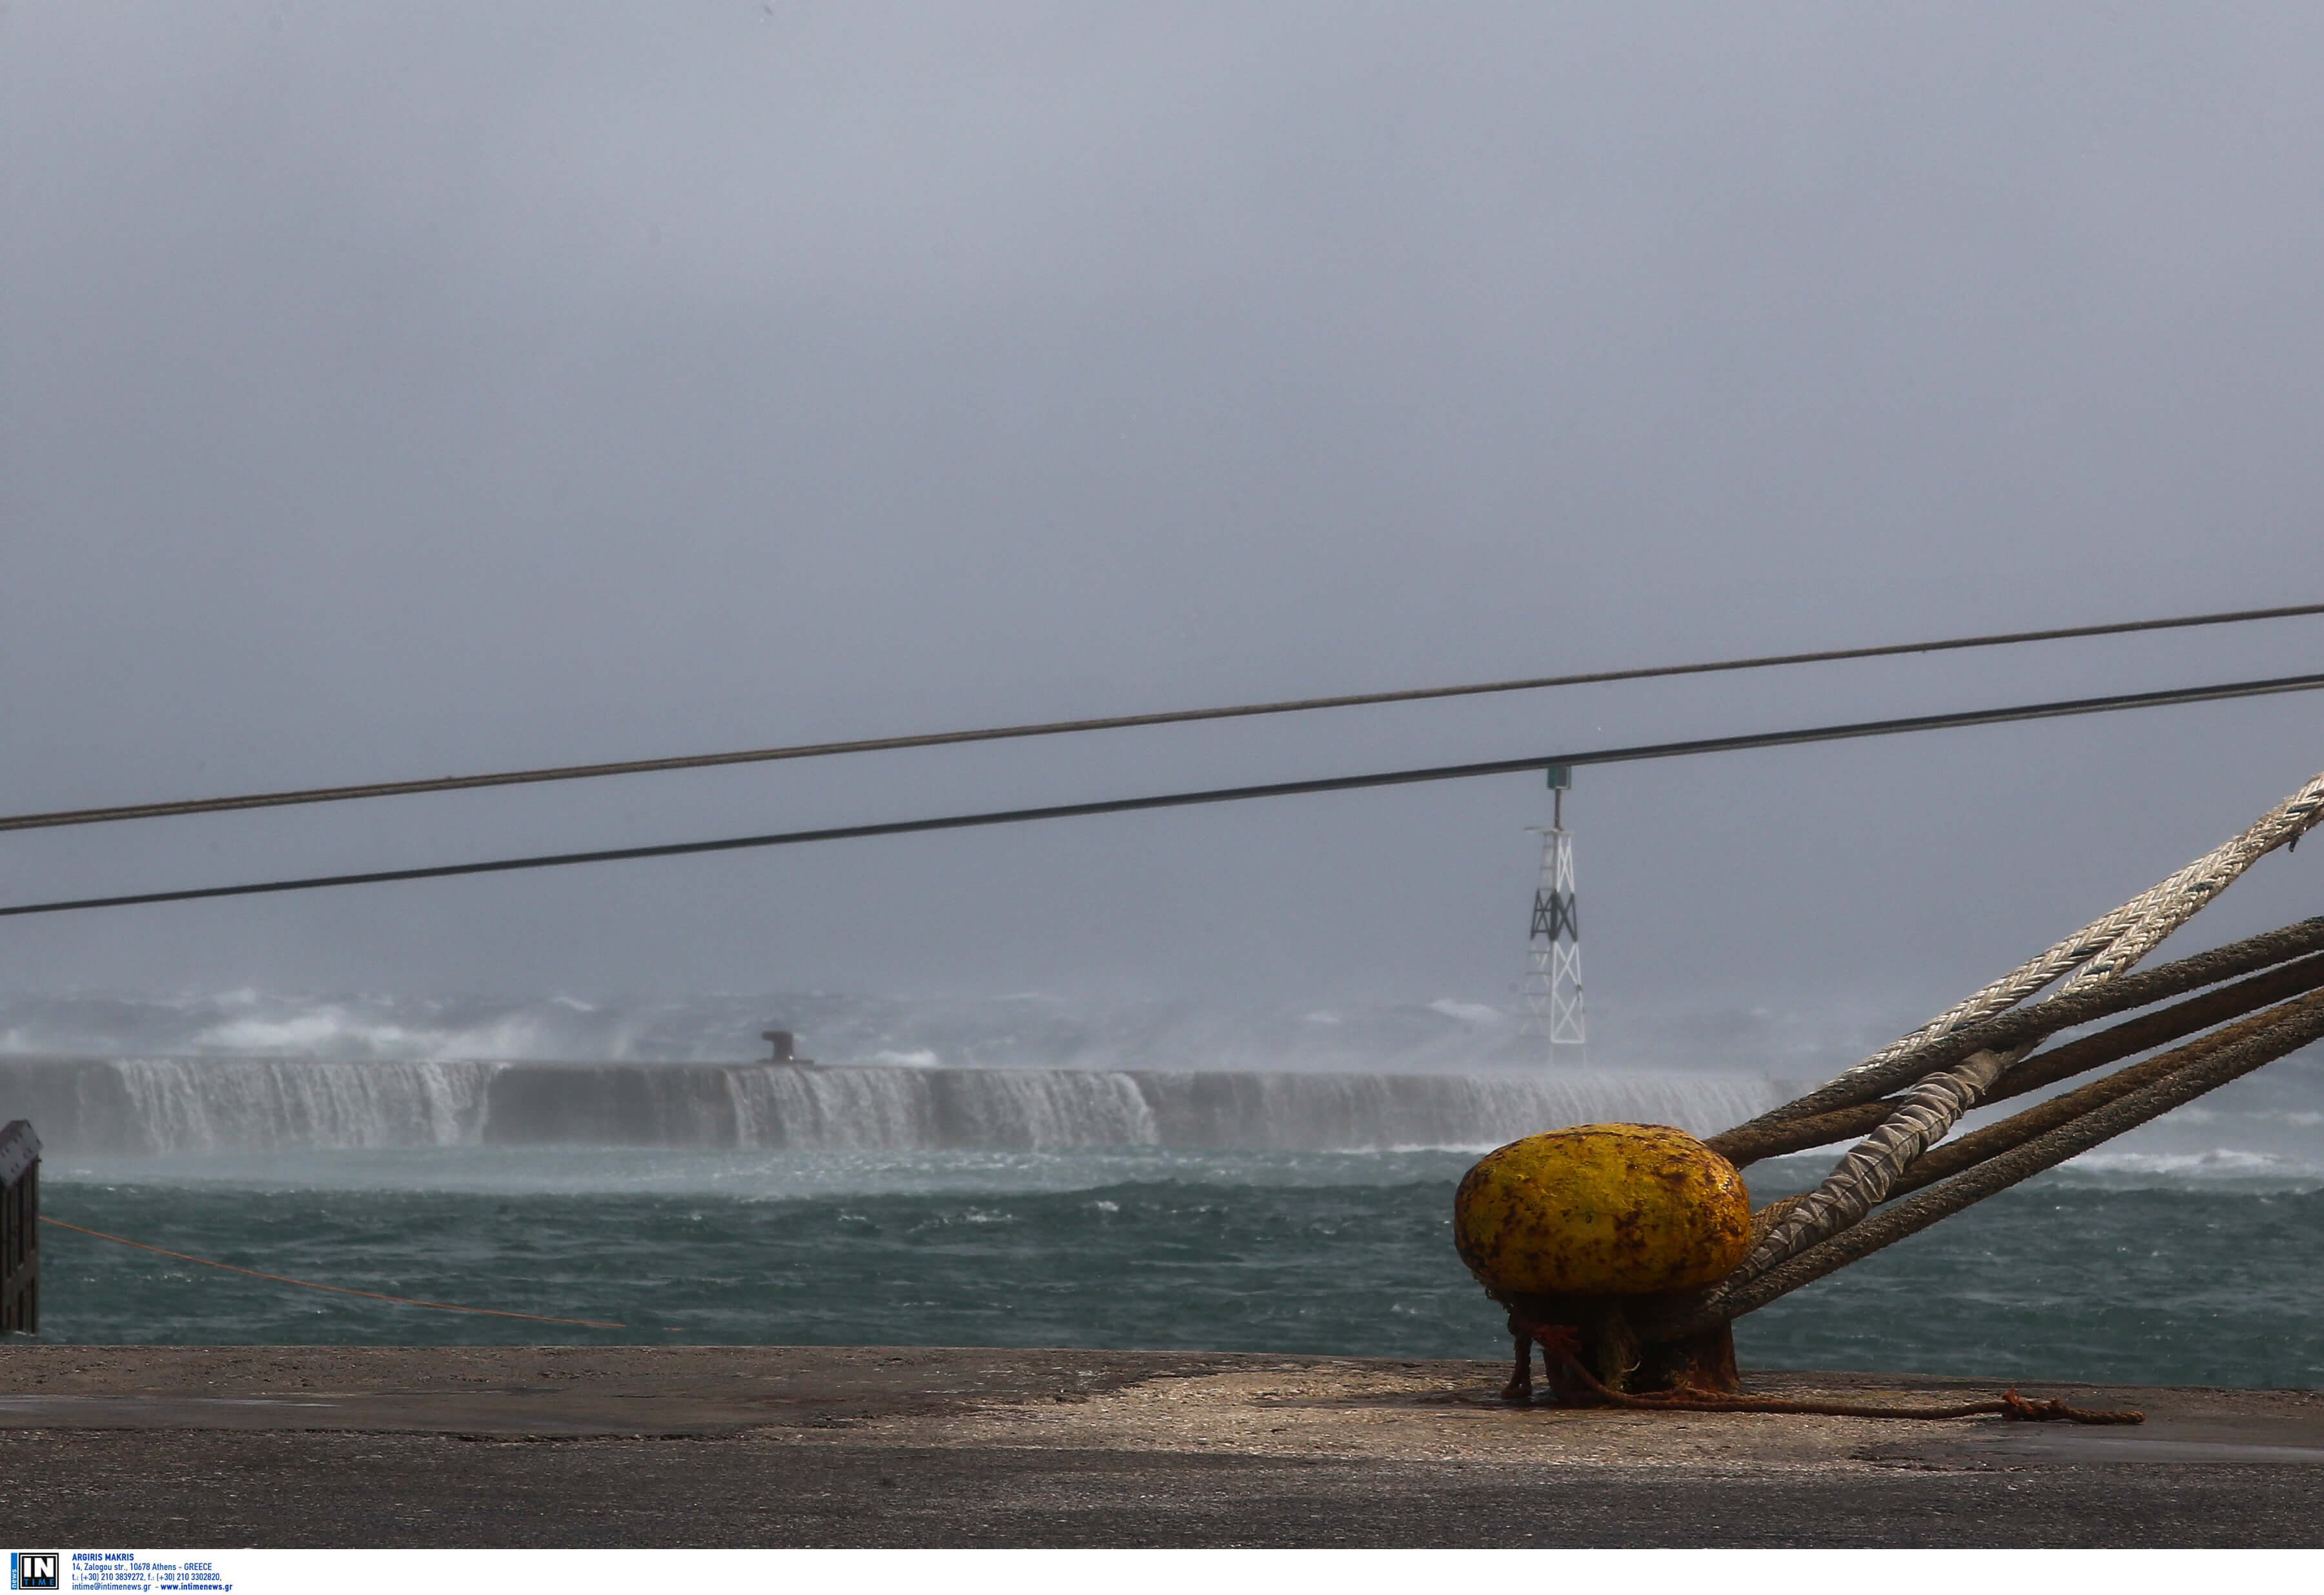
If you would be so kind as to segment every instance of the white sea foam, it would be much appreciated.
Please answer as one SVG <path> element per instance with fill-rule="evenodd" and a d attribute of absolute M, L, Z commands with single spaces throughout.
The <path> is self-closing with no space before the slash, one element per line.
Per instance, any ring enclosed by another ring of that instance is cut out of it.
<path fill-rule="evenodd" d="M 250 988 L 156 996 L 0 996 L 0 1054 L 97 1056 L 272 1056 L 355 1060 L 586 1059 L 620 1062 L 737 1062 L 763 1055 L 758 1033 L 770 1027 L 796 1031 L 803 1052 L 827 1064 L 883 1063 L 975 1067 L 1443 1073 L 1543 1066 L 1539 1050 L 1521 1051 L 1516 1014 L 1469 1000 L 1222 1009 L 1173 1002 L 1072 1000 L 1037 991 L 991 997 L 906 999 L 814 992 L 709 993 L 677 1000 L 642 1001 L 568 991 L 538 999 L 278 992 Z M 1823 1078 L 1895 1033 L 1887 1023 L 1729 1012 L 1595 1015 L 1591 1066 L 1657 1070 L 1710 1067 L 1795 1079 Z"/>
<path fill-rule="evenodd" d="M 1508 1017 L 1500 1010 L 1486 1005 L 1459 1001 L 1449 999 L 1439 999 L 1427 1005 L 1431 1011 L 1473 1025 L 1497 1025 L 1506 1023 Z"/>
<path fill-rule="evenodd" d="M 289 994 L 244 988 L 153 998 L 24 997 L 0 1000 L 0 1081 L 24 1099 L 27 1058 L 79 1056 L 111 1072 L 41 1086 L 40 1116 L 97 1144 L 157 1150 L 304 1145 L 355 1148 L 479 1145 L 490 1139 L 493 1080 L 525 1061 L 697 1065 L 700 1077 L 648 1077 L 544 1120 L 540 1137 L 663 1139 L 669 1144 L 848 1148 L 1195 1144 L 1474 1148 L 1557 1123 L 1607 1118 L 1651 1119 L 1708 1132 L 1743 1120 L 1849 1062 L 1887 1026 L 1772 1014 L 1618 1015 L 1597 1026 L 1587 1072 L 1518 1050 L 1513 1015 L 1462 1000 L 1231 1011 L 1157 1002 L 1096 1002 L 1032 991 L 987 998 L 902 1000 L 816 993 L 705 996 L 653 1003 L 561 994 L 537 1000 Z M 2324 1166 L 2324 1058 L 2290 1057 L 2077 1163 L 2078 1176 L 2187 1180 L 2287 1177 Z M 770 1024 L 790 1029 L 825 1069 L 773 1076 L 746 1069 Z M 620 1133 L 625 1113 L 650 1121 Z"/>
<path fill-rule="evenodd" d="M 2098 1173 L 2127 1173 L 2244 1177 L 2257 1175 L 2305 1173 L 2280 1156 L 2237 1148 L 2216 1147 L 2199 1152 L 2163 1153 L 2098 1149 L 2072 1159 L 2064 1166 L 2078 1171 Z"/>
<path fill-rule="evenodd" d="M 1157 1147 L 1284 1149 L 1488 1148 L 1545 1128 L 1605 1119 L 1671 1123 L 1705 1134 L 1772 1107 L 1785 1089 L 1764 1078 L 1693 1074 L 1596 1074 L 1452 1075 L 1296 1073 L 543 1064 L 446 1059 L 419 1061 L 200 1057 L 0 1063 L 0 1094 L 19 1104 L 60 1153 L 219 1153 L 246 1149 L 519 1147 L 546 1144 L 795 1150 Z"/>
<path fill-rule="evenodd" d="M 2096 1184 L 2108 1188 L 2194 1192 L 2207 1190 L 2247 1194 L 2304 1193 L 2324 1187 L 2324 1156 L 2313 1146 L 2292 1152 L 2261 1150 L 2248 1146 L 2217 1146 L 2196 1150 L 2166 1151 L 2104 1148 L 2070 1161 L 2054 1176 L 2070 1183 Z"/>

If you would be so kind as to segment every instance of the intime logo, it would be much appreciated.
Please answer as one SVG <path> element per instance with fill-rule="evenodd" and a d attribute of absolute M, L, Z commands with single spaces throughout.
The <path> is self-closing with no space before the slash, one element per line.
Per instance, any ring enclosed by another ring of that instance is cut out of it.
<path fill-rule="evenodd" d="M 10 1554 L 10 1590 L 60 1590 L 60 1554 L 54 1552 L 16 1552 Z"/>

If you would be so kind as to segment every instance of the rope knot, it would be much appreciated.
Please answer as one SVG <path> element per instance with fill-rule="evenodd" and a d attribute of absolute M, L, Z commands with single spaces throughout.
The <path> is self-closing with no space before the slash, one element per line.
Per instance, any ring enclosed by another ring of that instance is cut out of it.
<path fill-rule="evenodd" d="M 1532 1329 L 1532 1336 L 1541 1347 L 1545 1356 L 1569 1364 L 1577 1363 L 1582 1354 L 1580 1332 L 1577 1328 L 1564 1325 L 1538 1325 Z"/>

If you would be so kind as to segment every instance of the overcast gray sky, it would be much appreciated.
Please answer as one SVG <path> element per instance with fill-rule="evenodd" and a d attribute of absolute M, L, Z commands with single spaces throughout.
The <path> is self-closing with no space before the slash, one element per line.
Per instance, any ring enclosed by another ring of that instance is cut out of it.
<path fill-rule="evenodd" d="M 7 811 L 1368 688 L 2322 598 L 2324 14 L 2310 6 L 395 5 L 14 3 L 0 21 L 0 807 Z M 1508 995 L 1521 963 L 1539 783 L 1512 779 L 817 849 L 0 923 L 0 983 L 23 990 L 260 984 L 431 991 L 1094 991 L 1280 1002 Z M 1758 1002 L 1932 1008 L 2184 862 L 2324 766 L 2324 699 L 2301 698 L 1582 773 L 1575 798 L 1592 1000 L 1606 1010 Z M 695 836 L 1599 744 L 2318 668 L 2324 621 L 2210 633 L 615 782 L 0 838 L 5 900 Z M 2205 940 L 2317 910 L 2324 844 L 2264 866 L 2206 921 Z"/>

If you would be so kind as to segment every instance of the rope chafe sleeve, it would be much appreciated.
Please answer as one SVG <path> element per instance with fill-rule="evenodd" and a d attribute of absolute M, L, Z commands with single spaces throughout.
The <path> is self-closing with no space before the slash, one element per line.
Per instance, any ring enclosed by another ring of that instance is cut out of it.
<path fill-rule="evenodd" d="M 1818 1189 L 1787 1209 L 1753 1247 L 1731 1277 L 1748 1281 L 1833 1232 L 1855 1223 L 1885 1198 L 1900 1175 L 1923 1150 L 1941 1139 L 2000 1076 L 2012 1058 L 1990 1051 L 1976 1054 L 1955 1068 L 1928 1076 L 1883 1124 L 1845 1157 Z"/>
<path fill-rule="evenodd" d="M 2227 1025 L 2182 1046 L 2125 1067 L 1925 1152 L 1894 1183 L 1889 1195 L 1901 1196 L 1968 1170 L 2145 1086 L 2168 1078 L 2229 1047 L 2236 1046 L 2283 1022 L 2286 1010 L 2279 1006 Z"/>

